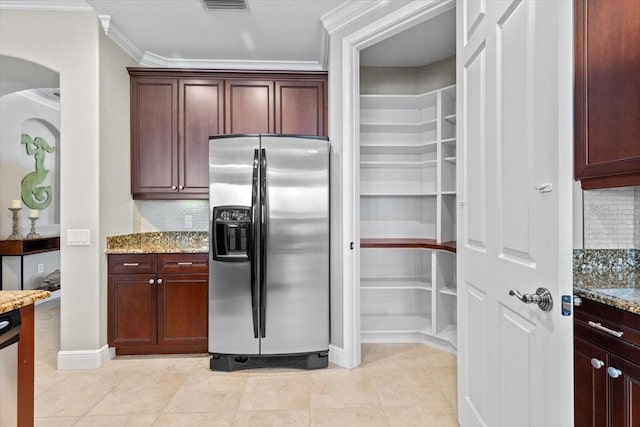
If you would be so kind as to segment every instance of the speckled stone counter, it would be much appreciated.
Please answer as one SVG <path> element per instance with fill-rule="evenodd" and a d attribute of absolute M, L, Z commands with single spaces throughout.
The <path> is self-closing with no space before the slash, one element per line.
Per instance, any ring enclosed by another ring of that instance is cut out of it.
<path fill-rule="evenodd" d="M 574 294 L 586 298 L 636 314 L 640 314 L 640 274 L 638 262 L 640 251 L 634 250 L 574 250 L 574 272 L 573 276 Z"/>
<path fill-rule="evenodd" d="M 110 254 L 147 253 L 206 253 L 209 251 L 208 232 L 151 232 L 147 233 L 137 233 L 107 237 L 107 247 L 105 253 Z"/>
<path fill-rule="evenodd" d="M 40 290 L 7 290 L 3 291 L 0 291 L 0 314 L 17 309 L 32 304 L 36 301 L 45 299 L 51 296 L 51 292 Z"/>

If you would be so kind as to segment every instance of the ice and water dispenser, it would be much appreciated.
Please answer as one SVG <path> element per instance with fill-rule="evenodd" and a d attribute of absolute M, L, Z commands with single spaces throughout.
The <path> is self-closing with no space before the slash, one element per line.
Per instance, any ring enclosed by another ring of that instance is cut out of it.
<path fill-rule="evenodd" d="M 228 262 L 237 262 L 248 261 L 249 257 L 251 242 L 251 208 L 242 206 L 219 206 L 213 208 L 213 234 L 212 238 L 213 242 L 213 260 Z"/>

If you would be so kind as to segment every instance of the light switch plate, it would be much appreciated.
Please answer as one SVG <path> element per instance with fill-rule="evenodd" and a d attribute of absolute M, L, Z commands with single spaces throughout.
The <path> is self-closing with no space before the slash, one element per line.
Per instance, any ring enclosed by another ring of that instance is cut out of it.
<path fill-rule="evenodd" d="M 90 246 L 90 230 L 86 229 L 67 229 L 67 246 Z"/>

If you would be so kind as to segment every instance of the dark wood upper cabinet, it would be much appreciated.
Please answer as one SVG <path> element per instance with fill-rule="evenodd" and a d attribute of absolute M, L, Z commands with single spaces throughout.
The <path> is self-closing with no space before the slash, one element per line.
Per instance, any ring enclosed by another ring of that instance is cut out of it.
<path fill-rule="evenodd" d="M 320 81 L 276 81 L 275 86 L 275 133 L 280 134 L 313 135 L 326 136 L 325 119 L 324 114 L 326 110 L 325 103 L 326 82 Z"/>
<path fill-rule="evenodd" d="M 226 118 L 226 134 L 245 134 L 274 133 L 274 81 L 243 80 L 226 81 L 226 109 L 227 113 Z"/>
<path fill-rule="evenodd" d="M 327 74 L 323 72 L 290 73 L 282 72 L 232 71 L 159 69 L 130 67 L 128 71 L 131 77 L 131 191 L 134 199 L 208 199 L 208 164 L 209 136 L 221 134 L 253 134 L 264 133 L 316 135 L 323 136 L 327 134 Z"/>
<path fill-rule="evenodd" d="M 178 116 L 179 128 L 179 138 L 178 142 L 179 150 L 179 179 L 178 190 L 182 194 L 205 196 L 208 194 L 209 181 L 208 177 L 209 137 L 215 135 L 224 133 L 224 82 L 220 80 L 189 80 L 179 79 Z"/>
<path fill-rule="evenodd" d="M 581 180 L 584 189 L 640 185 L 640 0 L 575 0 L 575 178 Z"/>
<path fill-rule="evenodd" d="M 164 78 L 142 78 L 131 80 L 131 177 L 132 181 L 131 190 L 134 197 L 138 194 L 152 194 L 174 192 L 178 184 L 178 176 L 177 163 L 178 156 L 177 137 L 178 133 L 177 126 L 177 80 Z"/>

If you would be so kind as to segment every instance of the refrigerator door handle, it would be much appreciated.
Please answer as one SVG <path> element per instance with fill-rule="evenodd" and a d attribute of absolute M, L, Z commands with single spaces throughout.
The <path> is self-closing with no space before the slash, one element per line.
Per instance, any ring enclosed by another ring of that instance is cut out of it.
<path fill-rule="evenodd" d="M 260 231 L 260 252 L 261 256 L 260 263 L 260 321 L 261 337 L 266 338 L 266 303 L 267 251 L 267 240 L 268 214 L 267 185 L 266 179 L 267 169 L 266 149 L 262 148 L 261 153 L 260 182 L 260 214 L 261 218 Z"/>
<path fill-rule="evenodd" d="M 259 216 L 258 205 L 259 167 L 259 150 L 255 148 L 254 153 L 253 169 L 252 184 L 251 215 L 251 229 L 249 247 L 250 269 L 250 278 L 253 327 L 254 338 L 258 338 L 259 333 L 258 320 L 259 294 L 257 288 L 258 281 L 256 280 L 257 272 L 257 250 L 258 214 Z"/>

